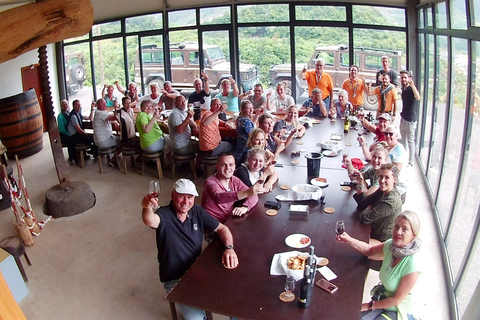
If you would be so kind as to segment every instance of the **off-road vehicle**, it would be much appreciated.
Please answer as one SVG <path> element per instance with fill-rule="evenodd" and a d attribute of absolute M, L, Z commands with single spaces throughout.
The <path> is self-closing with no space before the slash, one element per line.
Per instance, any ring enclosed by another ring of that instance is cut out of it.
<path fill-rule="evenodd" d="M 80 89 L 84 87 L 84 82 L 87 78 L 83 54 L 79 53 L 72 54 L 65 54 L 65 66 L 66 80 L 68 92 L 69 95 L 73 95 L 77 94 Z"/>

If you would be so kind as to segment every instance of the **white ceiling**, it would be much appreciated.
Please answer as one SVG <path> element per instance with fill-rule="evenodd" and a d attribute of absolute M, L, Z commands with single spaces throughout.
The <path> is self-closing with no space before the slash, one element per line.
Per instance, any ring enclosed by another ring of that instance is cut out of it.
<path fill-rule="evenodd" d="M 185 8 L 203 5 L 217 5 L 237 3 L 285 2 L 280 0 L 271 0 L 267 1 L 263 0 L 180 0 L 91 0 L 94 10 L 94 18 L 97 22 L 114 18 L 145 13 L 157 12 L 166 9 Z M 341 2 L 365 3 L 378 5 L 381 4 L 399 6 L 405 6 L 408 0 L 345 0 Z M 0 0 L 0 11 L 6 10 L 16 6 L 36 1 L 30 0 Z M 311 1 L 316 3 L 323 2 L 328 2 L 332 3 L 334 1 L 317 1 Z M 63 1 L 61 0 L 46 0 L 49 1 Z M 426 0 L 421 1 L 425 2 Z"/>

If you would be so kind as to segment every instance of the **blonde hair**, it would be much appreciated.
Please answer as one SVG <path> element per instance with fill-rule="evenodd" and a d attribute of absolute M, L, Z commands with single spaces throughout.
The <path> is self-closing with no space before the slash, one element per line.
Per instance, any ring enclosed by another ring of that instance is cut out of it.
<path fill-rule="evenodd" d="M 260 133 L 264 135 L 264 142 L 262 146 L 260 147 L 264 148 L 266 143 L 266 135 L 264 131 L 260 128 L 254 128 L 249 134 L 249 136 L 246 147 L 248 148 L 252 148 L 257 147 L 254 143 L 255 137 Z"/>

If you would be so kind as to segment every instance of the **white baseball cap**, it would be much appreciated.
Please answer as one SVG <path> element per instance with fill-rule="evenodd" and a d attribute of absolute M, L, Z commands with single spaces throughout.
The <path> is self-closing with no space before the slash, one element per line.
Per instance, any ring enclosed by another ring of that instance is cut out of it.
<path fill-rule="evenodd" d="M 195 196 L 198 196 L 198 191 L 197 193 L 196 187 L 194 183 L 188 179 L 185 179 L 181 178 L 183 179 L 178 179 L 175 183 L 173 188 L 177 193 L 182 194 L 187 194 Z"/>

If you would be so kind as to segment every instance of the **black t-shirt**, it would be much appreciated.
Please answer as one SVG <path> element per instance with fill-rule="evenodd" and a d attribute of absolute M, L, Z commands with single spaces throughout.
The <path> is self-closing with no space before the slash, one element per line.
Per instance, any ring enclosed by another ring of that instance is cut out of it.
<path fill-rule="evenodd" d="M 202 104 L 206 103 L 204 97 L 206 97 L 210 96 L 210 94 L 207 94 L 203 89 L 199 94 L 195 91 L 190 94 L 188 98 L 188 103 L 193 103 L 198 101 Z"/>
<path fill-rule="evenodd" d="M 396 88 L 398 85 L 398 76 L 396 71 L 392 69 L 390 69 L 390 70 L 388 73 L 390 77 L 390 81 Z M 376 84 L 377 86 L 381 86 L 382 84 L 382 82 L 378 81 L 379 74 L 384 74 L 385 72 L 383 69 L 379 71 L 378 71 L 376 75 L 376 80 L 377 78 Z"/>
<path fill-rule="evenodd" d="M 406 89 L 402 89 L 402 98 L 403 108 L 401 114 L 401 115 L 404 120 L 412 122 L 417 121 L 418 117 L 418 115 L 419 101 L 415 99 L 414 95 L 413 90 L 410 85 Z"/>
<path fill-rule="evenodd" d="M 219 222 L 211 216 L 200 206 L 195 204 L 189 212 L 187 219 L 182 223 L 178 218 L 174 210 L 172 202 L 168 206 L 160 207 L 156 212 L 160 217 L 161 221 L 156 231 L 156 239 L 158 252 L 159 272 L 161 282 L 180 279 L 199 256 L 201 252 L 204 232 L 214 231 L 218 226 Z"/>

